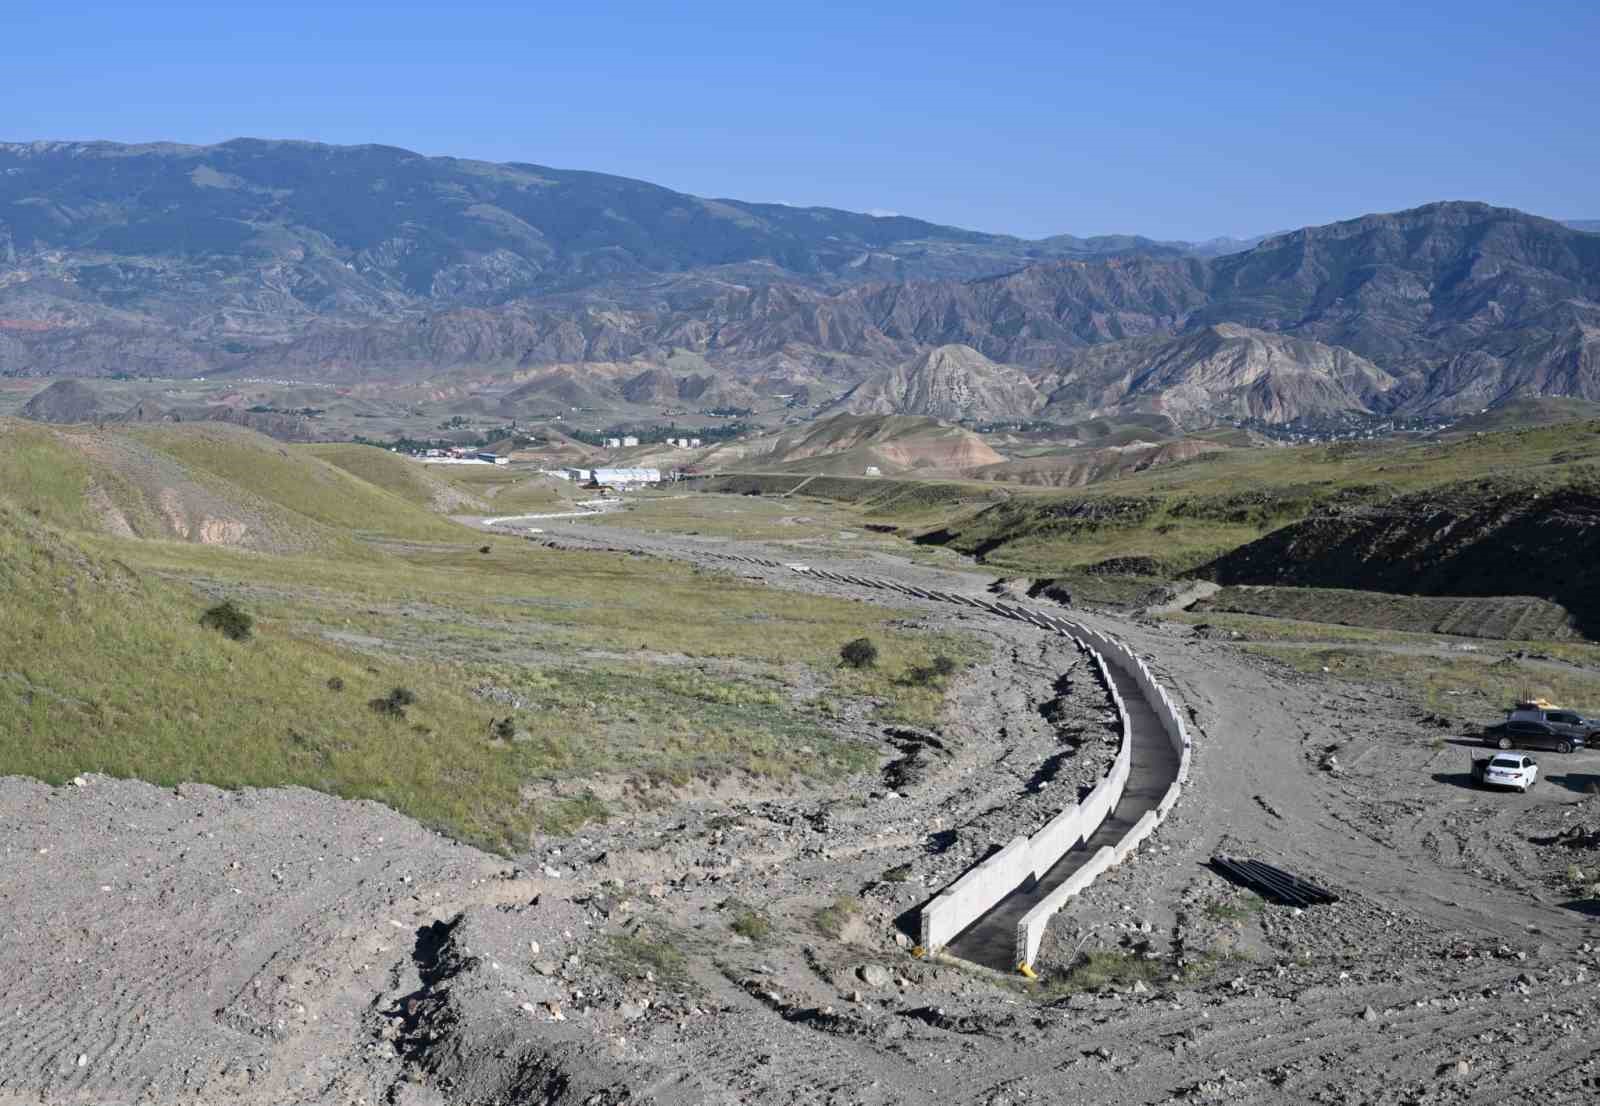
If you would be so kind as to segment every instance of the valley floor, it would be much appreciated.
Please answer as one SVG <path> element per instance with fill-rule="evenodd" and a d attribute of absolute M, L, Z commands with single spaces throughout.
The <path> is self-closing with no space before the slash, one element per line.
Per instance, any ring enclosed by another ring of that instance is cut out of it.
<path fill-rule="evenodd" d="M 1539 757 L 1549 777 L 1526 796 L 1472 789 L 1466 728 L 1436 726 L 1418 688 L 1296 665 L 1178 623 L 1073 613 L 1134 645 L 1191 711 L 1196 739 L 1195 772 L 1175 812 L 1138 856 L 1101 879 L 1051 924 L 1037 985 L 908 953 L 917 907 L 994 845 L 1035 827 L 1099 775 L 1112 754 L 1110 705 L 1068 642 L 1015 623 L 896 597 L 916 631 L 972 635 L 986 655 L 959 678 L 938 731 L 861 715 L 845 720 L 899 750 L 873 772 L 804 787 L 692 782 L 506 861 L 442 839 L 383 807 L 292 790 L 166 789 L 96 776 L 57 789 L 14 777 L 0 782 L 1 959 L 14 967 L 0 978 L 0 1104 L 85 1101 L 703 1103 L 1585 1102 L 1600 1094 L 1600 1059 L 1591 1040 L 1600 994 L 1600 851 L 1536 843 L 1575 826 L 1600 827 L 1600 751 Z M 738 545 L 745 552 L 977 595 L 985 579 L 868 549 L 849 557 L 800 538 Z M 1331 887 L 1342 901 L 1302 911 L 1266 904 L 1215 876 L 1205 862 L 1222 853 L 1266 859 Z M 733 548 L 727 537 L 627 533 L 626 542 L 726 573 L 703 552 Z M 872 594 L 751 566 L 766 584 L 870 602 Z M 578 548 L 622 540 L 614 527 L 559 526 L 545 535 Z"/>

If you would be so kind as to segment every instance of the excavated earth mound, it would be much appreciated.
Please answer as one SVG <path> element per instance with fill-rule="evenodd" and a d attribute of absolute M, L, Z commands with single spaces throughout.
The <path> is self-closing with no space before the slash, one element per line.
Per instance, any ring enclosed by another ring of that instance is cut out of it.
<path fill-rule="evenodd" d="M 1489 482 L 1458 485 L 1353 508 L 1331 508 L 1228 553 L 1197 572 L 1220 583 L 1344 588 L 1405 594 L 1473 596 L 1528 595 L 1565 606 L 1585 636 L 1600 636 L 1600 479 L 1551 488 L 1495 485 Z"/>

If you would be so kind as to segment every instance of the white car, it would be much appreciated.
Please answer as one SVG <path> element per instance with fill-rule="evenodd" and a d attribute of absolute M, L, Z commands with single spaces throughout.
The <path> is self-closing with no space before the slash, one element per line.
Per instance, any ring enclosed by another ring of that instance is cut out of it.
<path fill-rule="evenodd" d="M 1473 777 L 1486 786 L 1506 787 L 1525 792 L 1536 782 L 1538 775 L 1538 764 L 1531 756 L 1515 753 L 1502 753 L 1473 761 Z"/>

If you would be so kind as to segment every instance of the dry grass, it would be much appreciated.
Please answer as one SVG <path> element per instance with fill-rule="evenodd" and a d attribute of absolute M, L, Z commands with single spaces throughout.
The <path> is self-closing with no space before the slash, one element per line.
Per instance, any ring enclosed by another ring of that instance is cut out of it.
<path fill-rule="evenodd" d="M 1150 983 L 1160 979 L 1170 970 L 1159 961 L 1146 959 L 1139 955 L 1119 950 L 1096 950 L 1082 955 L 1072 966 L 1062 973 L 1049 975 L 1043 982 L 1042 990 L 1048 995 L 1054 995 L 1103 990 L 1114 987 L 1130 987 L 1136 982 Z"/>
<path fill-rule="evenodd" d="M 1469 714 L 1498 717 L 1516 700 L 1540 696 L 1583 711 L 1600 704 L 1600 673 L 1563 669 L 1510 658 L 1439 657 L 1402 654 L 1384 650 L 1362 650 L 1341 648 L 1303 649 L 1268 645 L 1248 646 L 1250 652 L 1274 658 L 1312 677 L 1329 677 L 1368 683 L 1403 686 L 1431 709 L 1450 716 Z"/>

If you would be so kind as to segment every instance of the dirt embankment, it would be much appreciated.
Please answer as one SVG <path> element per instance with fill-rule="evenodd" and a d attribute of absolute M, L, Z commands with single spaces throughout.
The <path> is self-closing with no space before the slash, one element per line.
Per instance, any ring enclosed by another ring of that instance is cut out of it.
<path fill-rule="evenodd" d="M 1566 607 L 1585 636 L 1600 636 L 1600 479 L 1553 488 L 1468 484 L 1397 498 L 1381 504 L 1329 509 L 1271 533 L 1212 562 L 1197 573 L 1225 584 L 1257 584 L 1342 588 L 1437 596 L 1533 596 Z"/>

